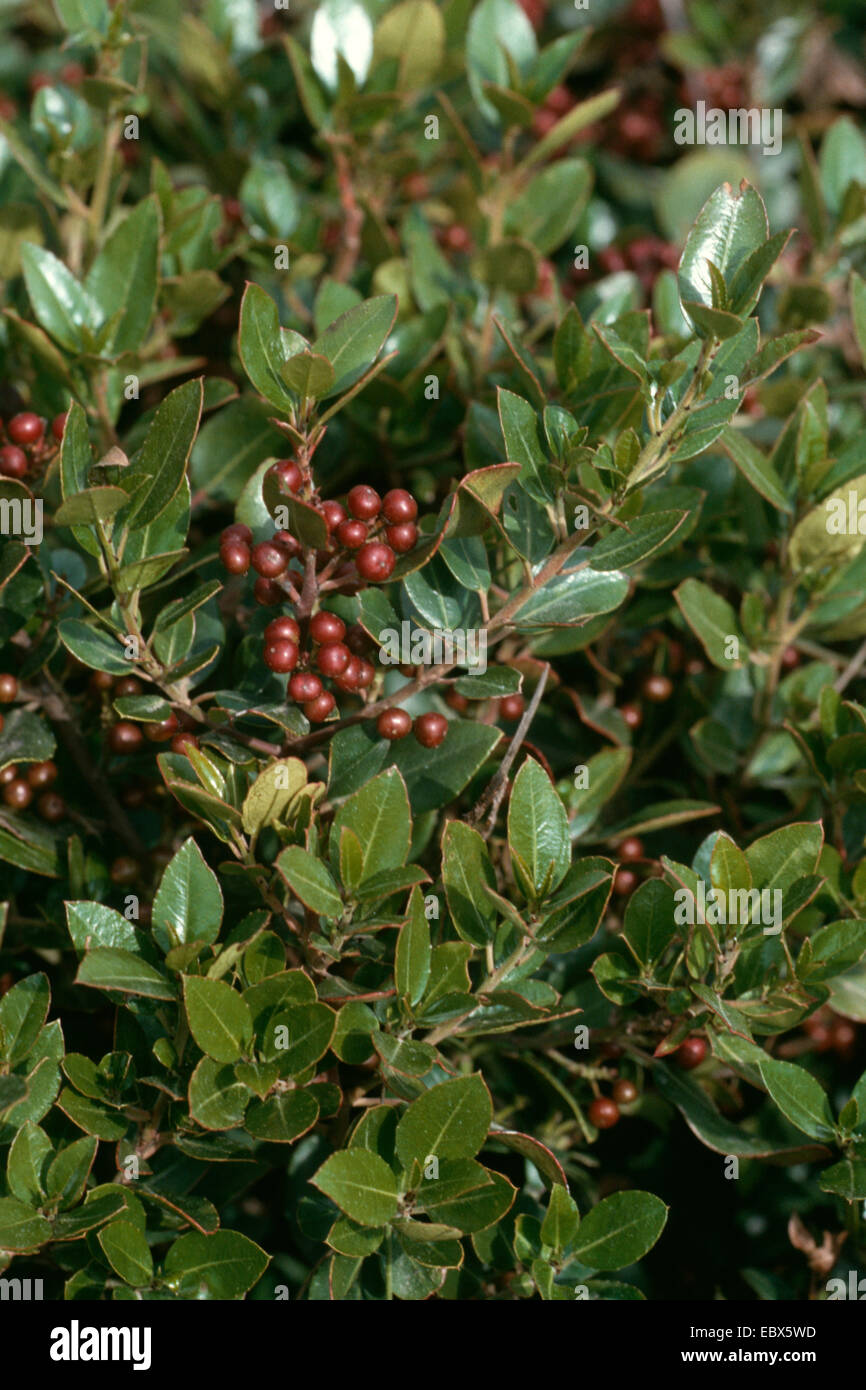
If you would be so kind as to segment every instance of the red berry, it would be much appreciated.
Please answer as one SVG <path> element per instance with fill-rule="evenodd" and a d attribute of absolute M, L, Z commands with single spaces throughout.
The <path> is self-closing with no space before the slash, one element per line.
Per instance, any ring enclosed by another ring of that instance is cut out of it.
<path fill-rule="evenodd" d="M 224 529 L 221 534 L 221 543 L 226 543 L 235 541 L 239 541 L 245 544 L 250 545 L 253 539 L 253 533 L 251 529 L 248 525 L 241 523 L 233 523 Z"/>
<path fill-rule="evenodd" d="M 637 836 L 629 836 L 622 840 L 617 848 L 617 852 L 618 858 L 622 861 L 634 861 L 643 859 L 645 854 L 643 842 Z"/>
<path fill-rule="evenodd" d="M 357 520 L 368 521 L 378 516 L 382 506 L 382 502 L 377 491 L 368 485 L 357 485 L 349 492 L 347 500 L 349 511 Z"/>
<path fill-rule="evenodd" d="M 10 764 L 0 769 L 0 787 L 16 779 L 19 774 L 17 765 Z"/>
<path fill-rule="evenodd" d="M 359 671 L 358 682 L 359 688 L 365 689 L 371 684 L 375 677 L 376 673 L 376 669 L 370 662 L 363 658 L 359 658 Z"/>
<path fill-rule="evenodd" d="M 388 526 L 385 533 L 386 539 L 391 548 L 398 554 L 403 554 L 412 550 L 417 542 L 419 533 L 416 525 L 412 521 Z"/>
<path fill-rule="evenodd" d="M 387 545 L 377 542 L 365 544 L 358 554 L 356 561 L 357 569 L 362 578 L 372 582 L 383 582 L 388 579 L 393 571 L 395 563 L 395 556 L 393 550 Z"/>
<path fill-rule="evenodd" d="M 273 606 L 284 600 L 285 594 L 278 584 L 269 578 L 260 577 L 255 580 L 253 592 L 256 602 L 263 606 Z"/>
<path fill-rule="evenodd" d="M 272 543 L 283 550 L 289 558 L 294 558 L 302 553 L 303 547 L 296 537 L 286 530 L 281 530 L 274 534 Z"/>
<path fill-rule="evenodd" d="M 323 685 L 318 676 L 311 672 L 304 672 L 293 675 L 288 683 L 288 694 L 295 702 L 304 703 L 315 700 L 323 691 Z"/>
<path fill-rule="evenodd" d="M 610 1098 L 598 1097 L 589 1106 L 588 1115 L 590 1122 L 599 1129 L 604 1130 L 609 1129 L 616 1125 L 620 1118 L 620 1113 L 616 1102 Z"/>
<path fill-rule="evenodd" d="M 299 625 L 295 618 L 289 615 L 283 615 L 270 621 L 265 628 L 264 635 L 266 642 L 272 642 L 282 639 L 298 643 L 300 636 L 300 630 Z"/>
<path fill-rule="evenodd" d="M 129 697 L 139 695 L 142 691 L 142 684 L 135 676 L 128 676 L 119 678 L 115 683 L 113 693 L 115 698 Z"/>
<path fill-rule="evenodd" d="M 684 1040 L 674 1055 L 680 1068 L 684 1070 L 692 1070 L 702 1063 L 707 1054 L 707 1043 L 701 1036 L 690 1036 Z"/>
<path fill-rule="evenodd" d="M 448 732 L 448 720 L 441 714 L 434 712 L 428 712 L 417 717 L 414 721 L 413 730 L 416 740 L 425 748 L 435 748 L 443 742 Z"/>
<path fill-rule="evenodd" d="M 128 885 L 136 882 L 140 876 L 140 867 L 138 861 L 130 856 L 119 856 L 112 864 L 109 871 L 112 882 L 116 885 Z"/>
<path fill-rule="evenodd" d="M 251 560 L 252 566 L 258 574 L 266 578 L 273 579 L 284 573 L 288 566 L 288 558 L 284 549 L 270 542 L 261 542 L 254 547 L 251 552 Z"/>
<path fill-rule="evenodd" d="M 386 493 L 382 503 L 382 508 L 386 521 L 393 524 L 415 521 L 418 513 L 418 504 L 408 491 L 399 489 L 393 489 Z"/>
<path fill-rule="evenodd" d="M 621 868 L 617 870 L 614 881 L 614 891 L 621 896 L 626 896 L 631 894 L 637 886 L 639 881 L 637 875 L 631 870 Z"/>
<path fill-rule="evenodd" d="M 326 522 L 329 533 L 335 531 L 346 518 L 346 514 L 345 510 L 341 504 L 334 500 L 327 500 L 321 504 L 320 510 Z"/>
<path fill-rule="evenodd" d="M 348 648 L 341 642 L 328 642 L 320 647 L 316 656 L 316 663 L 320 671 L 326 676 L 333 677 L 342 675 L 348 666 L 351 658 L 351 654 Z"/>
<path fill-rule="evenodd" d="M 412 730 L 412 718 L 407 711 L 397 708 L 390 708 L 379 714 L 377 721 L 377 731 L 380 736 L 391 741 L 403 738 Z"/>
<path fill-rule="evenodd" d="M 634 730 L 639 728 L 643 720 L 642 712 L 639 706 L 634 704 L 629 703 L 621 706 L 619 711 L 626 724 L 629 729 Z"/>
<path fill-rule="evenodd" d="M 369 649 L 370 645 L 370 639 L 364 628 L 358 624 L 353 624 L 347 631 L 344 640 L 352 652 L 359 656 L 364 656 Z"/>
<path fill-rule="evenodd" d="M 629 1104 L 636 1100 L 638 1095 L 638 1090 L 634 1083 L 627 1079 L 620 1079 L 613 1086 L 612 1093 L 614 1101 L 618 1104 Z"/>
<path fill-rule="evenodd" d="M 302 484 L 303 476 L 300 468 L 294 459 L 284 459 L 276 462 L 268 471 L 267 476 L 274 478 L 277 482 L 281 490 L 296 493 Z"/>
<path fill-rule="evenodd" d="M 66 812 L 65 802 L 59 794 L 53 791 L 46 791 L 39 798 L 37 802 L 37 809 L 41 818 L 50 824 L 55 824 L 64 819 Z"/>
<path fill-rule="evenodd" d="M 469 703 L 467 698 L 455 689 L 451 688 L 447 692 L 444 697 L 446 703 L 457 712 L 463 713 L 468 707 Z"/>
<path fill-rule="evenodd" d="M 336 703 L 335 698 L 331 692 L 325 690 L 315 698 L 303 704 L 303 711 L 307 718 L 313 723 L 323 722 L 333 710 Z"/>
<path fill-rule="evenodd" d="M 17 679 L 12 673 L 0 673 L 0 703 L 12 703 L 17 697 L 19 688 Z"/>
<path fill-rule="evenodd" d="M 225 569 L 231 574 L 240 575 L 246 574 L 250 568 L 251 553 L 248 545 L 236 540 L 231 540 L 222 544 L 220 548 L 220 559 Z"/>
<path fill-rule="evenodd" d="M 55 416 L 51 423 L 51 432 L 55 440 L 58 442 L 62 441 L 64 431 L 67 418 L 68 412 L 64 412 Z"/>
<path fill-rule="evenodd" d="M 660 674 L 652 674 L 645 679 L 642 686 L 642 692 L 645 698 L 653 703 L 662 703 L 667 701 L 673 692 L 673 684 L 667 676 Z"/>
<path fill-rule="evenodd" d="M 173 737 L 171 741 L 171 748 L 172 752 L 182 755 L 186 755 L 189 748 L 199 749 L 199 741 L 194 735 L 188 732 L 180 732 Z"/>
<path fill-rule="evenodd" d="M 314 642 L 321 644 L 341 642 L 346 635 L 346 625 L 339 616 L 329 611 L 322 610 L 315 614 L 310 623 L 310 633 Z"/>
<path fill-rule="evenodd" d="M 88 684 L 90 691 L 94 694 L 98 694 L 112 690 L 114 685 L 114 677 L 107 672 L 99 671 L 94 671 L 89 678 Z"/>
<path fill-rule="evenodd" d="M 266 641 L 263 654 L 263 658 L 266 665 L 272 671 L 279 674 L 285 674 L 291 671 L 296 667 L 299 656 L 298 645 L 291 639 L 278 638 L 280 639 Z"/>
<path fill-rule="evenodd" d="M 152 742 L 167 742 L 177 733 L 180 726 L 177 716 L 172 711 L 164 720 L 157 722 L 147 722 L 144 726 L 145 737 Z"/>
<path fill-rule="evenodd" d="M 136 724 L 126 721 L 119 721 L 108 729 L 108 743 L 112 752 L 120 754 L 127 754 L 135 751 L 141 747 L 144 741 L 144 736 L 140 727 Z"/>
<path fill-rule="evenodd" d="M 24 446 L 36 444 L 42 439 L 45 428 L 45 422 L 33 412 L 22 412 L 12 417 L 7 423 L 6 431 L 12 443 Z"/>
<path fill-rule="evenodd" d="M 21 478 L 25 476 L 28 470 L 28 460 L 26 455 L 21 449 L 14 445 L 5 445 L 0 450 L 0 474 L 12 478 Z"/>
<path fill-rule="evenodd" d="M 518 694 L 512 694 L 500 699 L 499 704 L 499 714 L 502 719 L 509 721 L 515 721 L 521 717 L 524 711 L 525 703 L 522 695 Z"/>
<path fill-rule="evenodd" d="M 442 234 L 442 243 L 448 249 L 460 252 L 467 252 L 472 247 L 472 238 L 467 228 L 461 224 L 455 223 L 445 229 Z"/>
<path fill-rule="evenodd" d="M 3 799 L 7 806 L 15 810 L 25 809 L 30 803 L 32 799 L 32 789 L 24 778 L 17 778 L 5 784 L 3 791 Z"/>
<path fill-rule="evenodd" d="M 336 540 L 345 548 L 353 550 L 363 546 L 368 536 L 368 528 L 363 522 L 356 520 L 343 520 L 336 528 Z"/>
<path fill-rule="evenodd" d="M 361 660 L 353 653 L 344 672 L 335 681 L 338 688 L 349 693 L 354 693 L 360 689 L 363 672 Z"/>
<path fill-rule="evenodd" d="M 797 668 L 800 663 L 800 655 L 796 648 L 789 646 L 782 651 L 781 662 L 782 668 L 789 671 Z"/>
<path fill-rule="evenodd" d="M 52 760 L 47 760 L 42 762 L 34 763 L 28 767 L 26 775 L 29 784 L 33 789 L 48 788 L 58 777 L 58 768 Z"/>

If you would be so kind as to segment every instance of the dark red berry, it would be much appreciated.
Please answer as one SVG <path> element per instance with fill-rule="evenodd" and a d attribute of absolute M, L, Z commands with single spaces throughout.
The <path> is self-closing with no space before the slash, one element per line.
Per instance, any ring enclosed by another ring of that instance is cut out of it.
<path fill-rule="evenodd" d="M 621 896 L 626 896 L 631 894 L 637 886 L 639 881 L 638 876 L 632 870 L 621 868 L 617 870 L 614 881 L 614 892 Z"/>
<path fill-rule="evenodd" d="M 336 703 L 335 698 L 331 692 L 325 690 L 315 698 L 303 704 L 303 711 L 310 722 L 315 723 L 323 722 L 333 710 Z"/>
<path fill-rule="evenodd" d="M 61 442 L 63 437 L 68 411 L 54 417 L 51 423 L 51 432 L 54 438 L 57 442 Z"/>
<path fill-rule="evenodd" d="M 282 549 L 289 558 L 294 558 L 302 553 L 303 548 L 300 542 L 288 531 L 282 530 L 275 533 L 272 543 Z"/>
<path fill-rule="evenodd" d="M 351 654 L 348 648 L 341 642 L 329 642 L 320 647 L 316 656 L 316 663 L 320 671 L 326 676 L 335 677 L 343 674 L 349 664 Z"/>
<path fill-rule="evenodd" d="M 147 739 L 152 742 L 166 742 L 172 739 L 179 729 L 179 722 L 177 717 L 172 711 L 164 720 L 157 722 L 147 722 L 144 726 L 144 732 Z"/>
<path fill-rule="evenodd" d="M 258 574 L 266 578 L 273 579 L 284 573 L 288 566 L 288 558 L 285 549 L 270 542 L 261 542 L 254 547 L 251 552 L 251 560 L 252 566 Z"/>
<path fill-rule="evenodd" d="M 800 663 L 800 654 L 794 647 L 788 646 L 783 650 L 781 658 L 781 664 L 782 668 L 789 671 L 797 668 Z"/>
<path fill-rule="evenodd" d="M 310 625 L 310 633 L 314 642 L 321 644 L 341 642 L 346 634 L 346 626 L 343 620 L 337 615 L 329 611 L 321 610 L 313 616 Z"/>
<path fill-rule="evenodd" d="M 7 435 L 14 444 L 25 446 L 32 446 L 42 439 L 45 428 L 45 422 L 33 412 L 22 412 L 12 417 L 8 422 L 6 428 Z"/>
<path fill-rule="evenodd" d="M 141 747 L 144 741 L 144 736 L 140 727 L 136 724 L 126 721 L 120 721 L 112 725 L 108 732 L 108 743 L 112 752 L 120 754 L 132 753 Z"/>
<path fill-rule="evenodd" d="M 349 492 L 347 500 L 348 508 L 352 516 L 359 520 L 368 521 L 378 516 L 382 506 L 382 502 L 377 491 L 368 485 L 357 485 Z"/>
<path fill-rule="evenodd" d="M 110 673 L 101 671 L 94 671 L 89 678 L 88 685 L 91 693 L 95 694 L 106 693 L 113 690 L 114 684 L 114 678 Z"/>
<path fill-rule="evenodd" d="M 617 848 L 617 856 L 622 862 L 640 860 L 644 858 L 645 852 L 643 843 L 637 836 L 629 836 L 622 840 Z"/>
<path fill-rule="evenodd" d="M 639 729 L 643 718 L 640 706 L 630 703 L 621 706 L 619 711 L 626 724 L 629 729 L 634 730 Z"/>
<path fill-rule="evenodd" d="M 143 688 L 141 682 L 134 676 L 120 677 L 114 685 L 113 693 L 115 698 L 136 696 L 140 694 Z"/>
<path fill-rule="evenodd" d="M 225 569 L 231 574 L 242 575 L 248 572 L 251 560 L 251 554 L 249 546 L 241 541 L 231 540 L 222 544 L 220 548 L 220 559 Z"/>
<path fill-rule="evenodd" d="M 336 538 L 340 545 L 348 549 L 357 549 L 366 543 L 368 535 L 368 528 L 362 521 L 347 519 L 338 524 L 336 531 Z"/>
<path fill-rule="evenodd" d="M 362 669 L 361 660 L 353 653 L 344 671 L 335 681 L 338 688 L 349 693 L 359 690 L 362 676 Z"/>
<path fill-rule="evenodd" d="M 26 775 L 29 785 L 34 789 L 40 789 L 49 787 L 56 781 L 58 774 L 58 769 L 52 759 L 31 764 L 27 769 Z"/>
<path fill-rule="evenodd" d="M 395 563 L 395 554 L 389 546 L 376 541 L 363 546 L 357 556 L 356 563 L 359 574 L 365 579 L 371 582 L 383 582 L 389 578 L 393 571 Z"/>
<path fill-rule="evenodd" d="M 359 658 L 359 669 L 358 684 L 360 689 L 365 689 L 371 684 L 375 677 L 376 673 L 375 667 L 367 660 L 363 658 Z"/>
<path fill-rule="evenodd" d="M 268 471 L 268 475 L 276 480 L 281 490 L 296 493 L 302 484 L 303 476 L 300 468 L 294 459 L 286 459 L 276 462 Z"/>
<path fill-rule="evenodd" d="M 19 774 L 17 765 L 10 764 L 0 769 L 0 786 L 3 786 L 17 778 Z"/>
<path fill-rule="evenodd" d="M 684 1070 L 692 1070 L 702 1063 L 707 1054 L 707 1043 L 701 1036 L 690 1036 L 684 1040 L 674 1055 L 679 1067 Z"/>
<path fill-rule="evenodd" d="M 314 700 L 322 693 L 323 687 L 321 680 L 314 673 L 306 672 L 293 675 L 287 686 L 289 697 L 299 703 L 306 703 Z"/>
<path fill-rule="evenodd" d="M 377 731 L 380 736 L 392 741 L 403 738 L 409 734 L 412 729 L 412 718 L 407 711 L 397 708 L 390 708 L 379 714 L 377 721 Z"/>
<path fill-rule="evenodd" d="M 239 541 L 250 546 L 253 539 L 253 533 L 250 527 L 243 523 L 234 523 L 222 530 L 221 537 L 221 543 L 227 543 L 235 541 Z"/>
<path fill-rule="evenodd" d="M 329 532 L 334 532 L 346 518 L 346 514 L 345 510 L 341 504 L 334 500 L 327 500 L 321 504 L 320 510 L 325 520 Z"/>
<path fill-rule="evenodd" d="M 17 679 L 12 673 L 0 673 L 0 703 L 12 703 L 17 697 L 19 688 Z"/>
<path fill-rule="evenodd" d="M 413 549 L 417 542 L 419 533 L 416 525 L 412 521 L 388 526 L 385 532 L 386 539 L 391 548 L 398 554 L 407 553 Z"/>
<path fill-rule="evenodd" d="M 653 703 L 663 703 L 667 701 L 673 692 L 673 683 L 667 676 L 660 674 L 652 674 L 645 679 L 642 686 L 642 692 L 645 698 Z"/>
<path fill-rule="evenodd" d="M 410 493 L 403 489 L 391 489 L 385 496 L 382 503 L 382 510 L 385 518 L 389 523 L 396 524 L 415 521 L 418 513 L 417 503 Z"/>
<path fill-rule="evenodd" d="M 603 1130 L 609 1129 L 616 1125 L 620 1118 L 619 1108 L 613 1099 L 598 1096 L 589 1106 L 588 1115 L 590 1122 L 597 1128 Z"/>
<path fill-rule="evenodd" d="M 428 712 L 417 717 L 414 721 L 413 730 L 416 740 L 425 748 L 435 748 L 443 742 L 448 732 L 448 720 L 441 714 L 434 712 Z"/>
<path fill-rule="evenodd" d="M 370 639 L 365 629 L 358 624 L 353 624 L 348 628 L 344 640 L 354 654 L 364 657 L 370 646 Z"/>
<path fill-rule="evenodd" d="M 260 577 L 255 580 L 253 591 L 256 602 L 263 606 L 273 606 L 284 600 L 285 594 L 278 584 L 270 578 Z"/>
<path fill-rule="evenodd" d="M 638 1092 L 637 1088 L 633 1082 L 627 1079 L 620 1079 L 614 1085 L 612 1089 L 613 1100 L 618 1104 L 629 1104 L 637 1100 Z"/>
<path fill-rule="evenodd" d="M 28 470 L 28 460 L 26 454 L 18 447 L 14 445 L 5 445 L 0 450 L 0 473 L 4 476 L 17 479 L 25 476 Z"/>
<path fill-rule="evenodd" d="M 50 824 L 54 824 L 64 819 L 66 812 L 65 802 L 59 794 L 53 791 L 46 791 L 38 798 L 37 809 L 41 818 Z"/>
<path fill-rule="evenodd" d="M 3 799 L 7 806 L 16 810 L 25 809 L 31 802 L 33 793 L 31 788 L 23 778 L 16 778 L 5 785 L 3 789 Z"/>
<path fill-rule="evenodd" d="M 291 671 L 296 667 L 299 656 L 298 646 L 295 642 L 289 639 L 280 638 L 275 640 L 266 641 L 263 654 L 264 661 L 270 670 L 279 674 L 285 674 Z"/>
<path fill-rule="evenodd" d="M 182 755 L 186 755 L 188 748 L 199 749 L 199 740 L 189 732 L 185 731 L 174 735 L 171 741 L 171 748 L 172 752 Z"/>
<path fill-rule="evenodd" d="M 525 702 L 522 695 L 518 694 L 513 694 L 501 698 L 499 702 L 499 714 L 502 719 L 509 721 L 515 721 L 521 717 L 525 708 Z"/>
<path fill-rule="evenodd" d="M 265 628 L 264 635 L 266 643 L 281 640 L 288 640 L 298 644 L 300 636 L 300 629 L 297 620 L 289 615 L 283 615 L 270 621 Z"/>

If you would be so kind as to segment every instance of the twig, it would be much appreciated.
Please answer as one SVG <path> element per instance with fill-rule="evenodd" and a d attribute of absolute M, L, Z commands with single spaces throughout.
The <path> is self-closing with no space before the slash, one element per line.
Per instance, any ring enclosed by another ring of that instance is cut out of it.
<path fill-rule="evenodd" d="M 487 838 L 493 830 L 501 803 L 506 791 L 510 769 L 525 738 L 540 702 L 550 670 L 550 665 L 546 662 L 535 690 L 499 767 L 473 809 L 466 818 L 467 825 L 474 826 L 482 819 L 489 804 L 490 810 L 482 835 Z"/>

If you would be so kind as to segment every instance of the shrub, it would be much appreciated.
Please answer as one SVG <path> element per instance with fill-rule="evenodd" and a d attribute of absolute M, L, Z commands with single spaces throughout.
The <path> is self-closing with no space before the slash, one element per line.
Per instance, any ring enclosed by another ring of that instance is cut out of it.
<path fill-rule="evenodd" d="M 866 634 L 862 377 L 866 338 L 866 143 L 850 116 L 800 128 L 800 161 L 677 147 L 675 110 L 697 86 L 720 107 L 748 105 L 737 49 L 701 11 L 688 35 L 667 34 L 654 4 L 600 7 L 592 36 L 579 14 L 511 0 L 317 8 L 310 19 L 218 0 L 196 7 L 55 0 L 56 17 L 6 14 L 0 265 L 4 277 L 0 595 L 0 853 L 7 887 L 0 922 L 0 1273 L 44 1276 L 52 1298 L 577 1299 L 822 1297 L 864 1257 L 858 1211 L 866 1196 L 866 965 L 866 707 L 860 701 Z M 787 105 L 802 67 L 773 78 Z"/>

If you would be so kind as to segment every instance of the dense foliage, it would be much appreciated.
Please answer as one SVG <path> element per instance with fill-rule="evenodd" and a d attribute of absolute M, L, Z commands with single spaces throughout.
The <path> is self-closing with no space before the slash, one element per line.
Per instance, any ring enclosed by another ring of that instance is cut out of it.
<path fill-rule="evenodd" d="M 866 1200 L 866 580 L 863 370 L 866 353 L 866 83 L 856 5 L 687 4 L 676 21 L 654 0 L 551 5 L 530 0 L 329 0 L 286 7 L 247 0 L 36 0 L 0 10 L 0 702 L 0 1274 L 43 1278 L 48 1298 L 577 1299 L 827 1298 L 866 1258 L 859 1213 Z M 680 138 L 699 104 L 761 112 L 749 143 Z"/>

